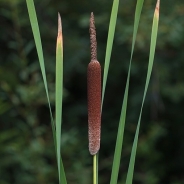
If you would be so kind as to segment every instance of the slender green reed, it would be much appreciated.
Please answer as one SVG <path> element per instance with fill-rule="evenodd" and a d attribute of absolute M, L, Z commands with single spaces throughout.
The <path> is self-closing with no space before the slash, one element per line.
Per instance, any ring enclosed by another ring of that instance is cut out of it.
<path fill-rule="evenodd" d="M 57 153 L 57 158 L 58 168 L 59 180 L 61 184 L 61 173 L 60 175 L 61 167 L 60 163 L 61 155 L 61 147 L 60 149 L 61 143 L 61 132 L 62 114 L 62 105 L 63 87 L 63 42 L 62 29 L 61 18 L 59 14 L 58 15 L 58 32 L 56 50 L 56 82 L 55 91 L 56 95 L 55 98 L 56 116 L 55 114 L 56 120 L 56 135 Z"/>
<path fill-rule="evenodd" d="M 39 27 L 38 23 L 35 9 L 34 2 L 33 0 L 26 0 L 28 11 L 30 21 L 33 34 L 35 43 L 36 44 L 36 48 L 39 60 L 41 70 L 44 84 L 47 98 L 49 107 L 50 114 L 51 118 L 51 122 L 53 135 L 55 137 L 55 126 L 51 109 L 50 101 L 49 97 L 47 81 L 46 76 L 44 60 L 42 45 L 41 40 L 40 34 Z M 55 138 L 53 139 L 55 140 Z"/>
<path fill-rule="evenodd" d="M 48 91 L 48 87 L 46 77 L 45 66 L 41 40 L 38 22 L 35 9 L 34 2 L 33 0 L 26 0 L 28 11 L 29 16 L 32 30 L 36 46 L 38 56 L 41 70 L 44 84 L 48 102 L 49 106 L 50 113 L 51 119 L 52 130 L 55 148 L 56 152 L 56 156 L 58 165 L 58 171 L 60 183 L 64 184 L 68 183 L 67 182 L 63 165 L 62 159 L 60 155 L 60 146 L 61 130 L 60 128 L 61 126 L 59 114 L 57 109 L 56 122 L 56 127 L 53 118 Z M 63 61 L 59 58 L 63 56 L 61 46 L 60 49 L 56 52 L 60 52 L 60 53 L 56 53 L 57 60 Z M 63 92 L 62 85 L 61 85 L 59 89 L 61 92 L 59 98 L 62 98 L 62 90 Z M 61 104 L 57 104 L 57 106 L 61 109 L 62 106 L 62 101 L 60 101 Z M 59 81 L 59 75 L 60 74 L 56 74 Z M 56 91 L 58 89 L 57 85 L 56 87 Z M 60 78 L 61 82 L 62 80 L 62 78 Z M 58 92 L 57 92 L 58 94 L 60 93 Z"/>
<path fill-rule="evenodd" d="M 121 157 L 122 148 L 123 142 L 124 131 L 126 116 L 127 105 L 128 97 L 129 85 L 130 79 L 130 75 L 132 60 L 134 49 L 137 32 L 141 14 L 144 1 L 145 0 L 138 0 L 136 6 L 134 22 L 133 39 L 131 53 L 130 62 L 129 64 L 128 75 L 125 90 L 121 113 L 120 117 L 118 130 L 116 142 L 114 157 L 112 169 L 111 178 L 110 184 L 114 184 L 117 183 L 118 176 L 120 163 Z"/>
<path fill-rule="evenodd" d="M 106 47 L 105 61 L 104 66 L 103 82 L 102 93 L 102 99 L 101 110 L 103 106 L 104 97 L 105 93 L 106 85 L 108 74 L 109 69 L 110 61 L 112 50 L 113 43 L 115 31 L 116 24 L 117 18 L 118 9 L 119 5 L 119 0 L 113 0 L 113 3 L 111 13 L 109 25 L 108 35 Z"/>
<path fill-rule="evenodd" d="M 155 52 L 157 36 L 158 29 L 159 15 L 160 4 L 160 0 L 158 0 L 156 6 L 154 14 L 152 27 L 151 40 L 150 48 L 149 59 L 147 74 L 145 86 L 142 103 L 140 112 L 137 126 L 134 140 L 132 148 L 130 160 L 127 176 L 126 180 L 126 184 L 132 184 L 134 169 L 136 153 L 137 148 L 138 138 L 140 126 L 141 119 L 143 107 L 146 96 L 151 75 L 153 64 Z"/>

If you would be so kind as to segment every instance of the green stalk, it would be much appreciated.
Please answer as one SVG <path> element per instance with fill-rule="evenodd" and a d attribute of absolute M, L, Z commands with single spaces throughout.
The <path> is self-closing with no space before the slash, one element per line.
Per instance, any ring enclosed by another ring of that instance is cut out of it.
<path fill-rule="evenodd" d="M 93 155 L 93 184 L 97 184 L 97 155 L 95 155 L 97 154 Z"/>

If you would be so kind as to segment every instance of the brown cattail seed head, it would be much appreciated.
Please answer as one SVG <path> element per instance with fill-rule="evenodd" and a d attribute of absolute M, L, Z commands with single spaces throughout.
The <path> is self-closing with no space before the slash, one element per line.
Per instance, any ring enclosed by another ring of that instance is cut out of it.
<path fill-rule="evenodd" d="M 87 76 L 88 96 L 88 128 L 89 146 L 89 150 L 91 155 L 95 155 L 99 150 L 100 146 L 101 124 L 101 68 L 100 64 L 97 60 L 97 50 L 96 33 L 94 17 L 93 13 L 91 13 L 90 22 L 90 32 L 91 52 L 91 61 L 88 66 Z"/>
<path fill-rule="evenodd" d="M 100 147 L 100 143 L 101 125 L 101 68 L 100 64 L 97 60 L 93 60 L 89 63 L 88 68 L 87 74 L 88 94 L 88 128 L 89 146 L 89 150 L 91 154 L 91 155 L 95 155 L 98 151 Z"/>

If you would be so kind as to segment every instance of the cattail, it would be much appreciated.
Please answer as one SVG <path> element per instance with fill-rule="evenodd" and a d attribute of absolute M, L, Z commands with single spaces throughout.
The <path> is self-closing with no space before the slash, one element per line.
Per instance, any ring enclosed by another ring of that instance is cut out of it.
<path fill-rule="evenodd" d="M 101 124 L 101 68 L 100 64 L 97 60 L 97 50 L 96 33 L 95 26 L 94 17 L 93 13 L 91 13 L 90 24 L 90 30 L 89 28 L 90 33 L 91 51 L 91 60 L 88 66 L 87 77 L 88 98 L 88 129 L 89 147 L 89 151 L 91 155 L 95 155 L 99 150 L 100 146 Z"/>

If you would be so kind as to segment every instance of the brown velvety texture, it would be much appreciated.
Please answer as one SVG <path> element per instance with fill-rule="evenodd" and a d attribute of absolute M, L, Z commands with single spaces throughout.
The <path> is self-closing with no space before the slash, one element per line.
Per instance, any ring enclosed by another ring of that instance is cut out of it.
<path fill-rule="evenodd" d="M 89 150 L 91 155 L 95 155 L 98 151 L 100 147 L 100 143 L 101 125 L 101 68 L 100 64 L 97 60 L 93 60 L 89 63 L 88 67 L 87 76 L 88 96 L 88 126 L 89 146 Z"/>

